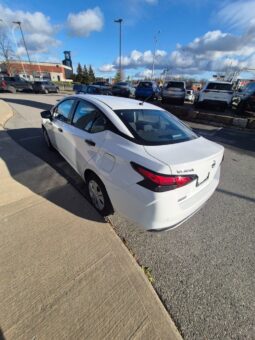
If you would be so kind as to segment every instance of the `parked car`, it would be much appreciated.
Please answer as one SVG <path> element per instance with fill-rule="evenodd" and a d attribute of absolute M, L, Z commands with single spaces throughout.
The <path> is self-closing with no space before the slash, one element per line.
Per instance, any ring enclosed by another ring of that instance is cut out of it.
<path fill-rule="evenodd" d="M 104 86 L 111 87 L 111 85 L 106 81 L 96 81 L 91 84 L 93 85 L 102 86 L 106 87 Z"/>
<path fill-rule="evenodd" d="M 76 87 L 76 94 L 94 94 L 99 95 L 97 94 L 106 95 L 112 95 L 111 89 L 107 86 L 93 85 L 89 85 L 81 84 L 77 86 Z"/>
<path fill-rule="evenodd" d="M 33 91 L 33 87 L 32 83 L 27 81 L 23 79 L 18 77 L 2 76 L 1 75 L 0 82 L 0 91 L 15 93 L 18 91 Z"/>
<path fill-rule="evenodd" d="M 42 93 L 46 94 L 51 93 L 58 93 L 59 91 L 59 87 L 54 84 L 53 82 L 47 81 L 35 81 L 33 85 L 33 89 L 35 93 Z"/>
<path fill-rule="evenodd" d="M 241 89 L 233 95 L 232 99 L 231 104 L 232 109 L 236 111 L 236 113 L 240 114 L 244 114 L 246 110 L 247 111 L 251 111 L 255 112 L 255 82 L 250 82 L 245 88 L 241 90 Z"/>
<path fill-rule="evenodd" d="M 163 86 L 162 93 L 162 102 L 175 102 L 181 105 L 183 105 L 185 100 L 186 88 L 185 82 L 183 81 L 166 81 Z"/>
<path fill-rule="evenodd" d="M 73 92 L 74 90 L 76 94 L 82 93 L 86 93 L 86 90 L 88 85 L 84 84 L 74 84 L 73 87 Z"/>
<path fill-rule="evenodd" d="M 195 99 L 195 95 L 193 90 L 186 90 L 185 100 L 189 102 L 193 103 Z"/>
<path fill-rule="evenodd" d="M 57 149 L 67 161 L 85 181 L 90 199 L 95 208 L 103 215 L 110 214 L 115 210 L 144 228 L 157 230 L 174 227 L 180 224 L 201 208 L 213 193 L 219 183 L 221 163 L 223 158 L 224 148 L 217 144 L 197 135 L 173 115 L 161 108 L 150 104 L 130 99 L 110 96 L 75 95 L 64 98 L 53 107 L 51 111 L 45 111 L 41 113 L 43 134 L 48 147 Z"/>
<path fill-rule="evenodd" d="M 224 110 L 230 105 L 233 94 L 233 90 L 232 89 L 233 85 L 231 82 L 213 81 L 209 81 L 202 90 L 201 90 L 194 103 L 196 108 L 197 107 L 206 106 L 210 105 L 217 106 Z"/>
<path fill-rule="evenodd" d="M 121 82 L 114 84 L 112 87 L 112 94 L 116 96 L 128 97 L 132 96 L 133 98 L 135 94 L 135 88 L 131 86 L 128 82 Z"/>
<path fill-rule="evenodd" d="M 150 100 L 159 99 L 160 97 L 160 89 L 156 82 L 154 81 L 141 81 L 137 86 L 135 92 L 135 98 L 138 99 L 146 100 L 146 99 Z"/>

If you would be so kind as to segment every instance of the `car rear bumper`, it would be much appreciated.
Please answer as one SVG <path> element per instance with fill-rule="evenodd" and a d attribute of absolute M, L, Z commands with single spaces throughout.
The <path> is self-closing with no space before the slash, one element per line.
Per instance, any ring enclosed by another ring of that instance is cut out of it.
<path fill-rule="evenodd" d="M 228 106 L 230 103 L 229 101 L 225 100 L 208 99 L 202 99 L 204 100 L 199 100 L 198 103 L 208 105 L 217 106 L 222 105 L 220 106 L 224 105 Z"/>
<path fill-rule="evenodd" d="M 195 189 L 196 185 L 194 182 L 190 184 L 194 190 L 194 194 L 187 195 L 180 199 L 181 188 L 166 192 L 156 193 L 146 189 L 136 184 L 132 186 L 125 191 L 125 195 L 120 195 L 120 192 L 115 192 L 116 188 L 112 188 L 107 185 L 107 190 L 114 206 L 115 210 L 134 222 L 136 224 L 146 230 L 161 230 L 174 228 L 184 222 L 201 208 L 214 192 L 218 185 L 220 176 L 220 165 L 210 182 L 202 184 L 199 190 Z"/>

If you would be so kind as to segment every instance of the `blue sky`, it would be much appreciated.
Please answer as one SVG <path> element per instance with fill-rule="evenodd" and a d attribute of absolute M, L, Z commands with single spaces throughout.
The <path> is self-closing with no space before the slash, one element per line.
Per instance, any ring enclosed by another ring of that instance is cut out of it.
<path fill-rule="evenodd" d="M 155 34 L 159 31 L 156 48 L 155 63 L 156 74 L 161 74 L 166 67 L 171 75 L 184 75 L 202 77 L 215 73 L 233 69 L 247 70 L 255 67 L 255 15 L 255 0 L 234 0 L 230 1 L 206 0 L 76 0 L 65 2 L 58 0 L 53 1 L 47 0 L 25 0 L 21 2 L 17 0 L 5 1 L 0 1 L 0 18 L 4 19 L 6 27 L 13 28 L 10 24 L 13 19 L 22 21 L 25 35 L 32 59 L 36 59 L 44 61 L 56 61 L 62 59 L 62 52 L 67 49 L 72 51 L 74 66 L 79 62 L 83 64 L 90 64 L 95 68 L 97 75 L 114 76 L 118 63 L 118 25 L 112 21 L 117 18 L 123 18 L 123 38 L 122 61 L 126 75 L 137 76 L 150 75 L 152 64 Z M 24 49 L 19 41 L 19 34 L 15 30 L 15 36 L 18 41 L 18 49 L 15 45 L 16 52 L 25 59 Z M 254 73 L 249 74 L 245 72 L 247 76 L 254 77 Z"/>

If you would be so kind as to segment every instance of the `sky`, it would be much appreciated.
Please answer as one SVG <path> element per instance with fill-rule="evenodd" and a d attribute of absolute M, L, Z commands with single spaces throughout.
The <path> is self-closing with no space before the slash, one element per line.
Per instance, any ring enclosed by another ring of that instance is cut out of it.
<path fill-rule="evenodd" d="M 10 36 L 16 55 L 25 60 L 26 56 L 20 37 L 19 31 L 11 22 L 17 20 L 21 21 L 29 51 L 32 60 L 55 62 L 63 60 L 63 50 L 71 50 L 74 69 L 79 61 L 83 65 L 92 65 L 97 76 L 113 77 L 118 67 L 119 57 L 119 25 L 113 21 L 122 17 L 122 63 L 125 75 L 133 78 L 151 76 L 153 60 L 155 60 L 155 74 L 160 75 L 166 72 L 170 75 L 178 75 L 197 78 L 207 78 L 214 74 L 238 69 L 243 77 L 255 78 L 255 0 L 102 0 L 74 0 L 70 1 L 50 0 L 4 0 L 0 0 L 0 30 L 6 30 Z"/>

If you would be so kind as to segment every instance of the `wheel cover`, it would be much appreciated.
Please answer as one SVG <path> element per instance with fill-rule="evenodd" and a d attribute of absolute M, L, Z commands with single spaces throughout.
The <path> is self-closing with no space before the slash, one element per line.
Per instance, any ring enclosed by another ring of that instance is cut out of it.
<path fill-rule="evenodd" d="M 90 179 L 88 187 L 89 189 L 89 194 L 93 204 L 97 209 L 101 211 L 104 209 L 105 203 L 104 197 L 100 187 L 99 186 L 96 181 Z"/>

